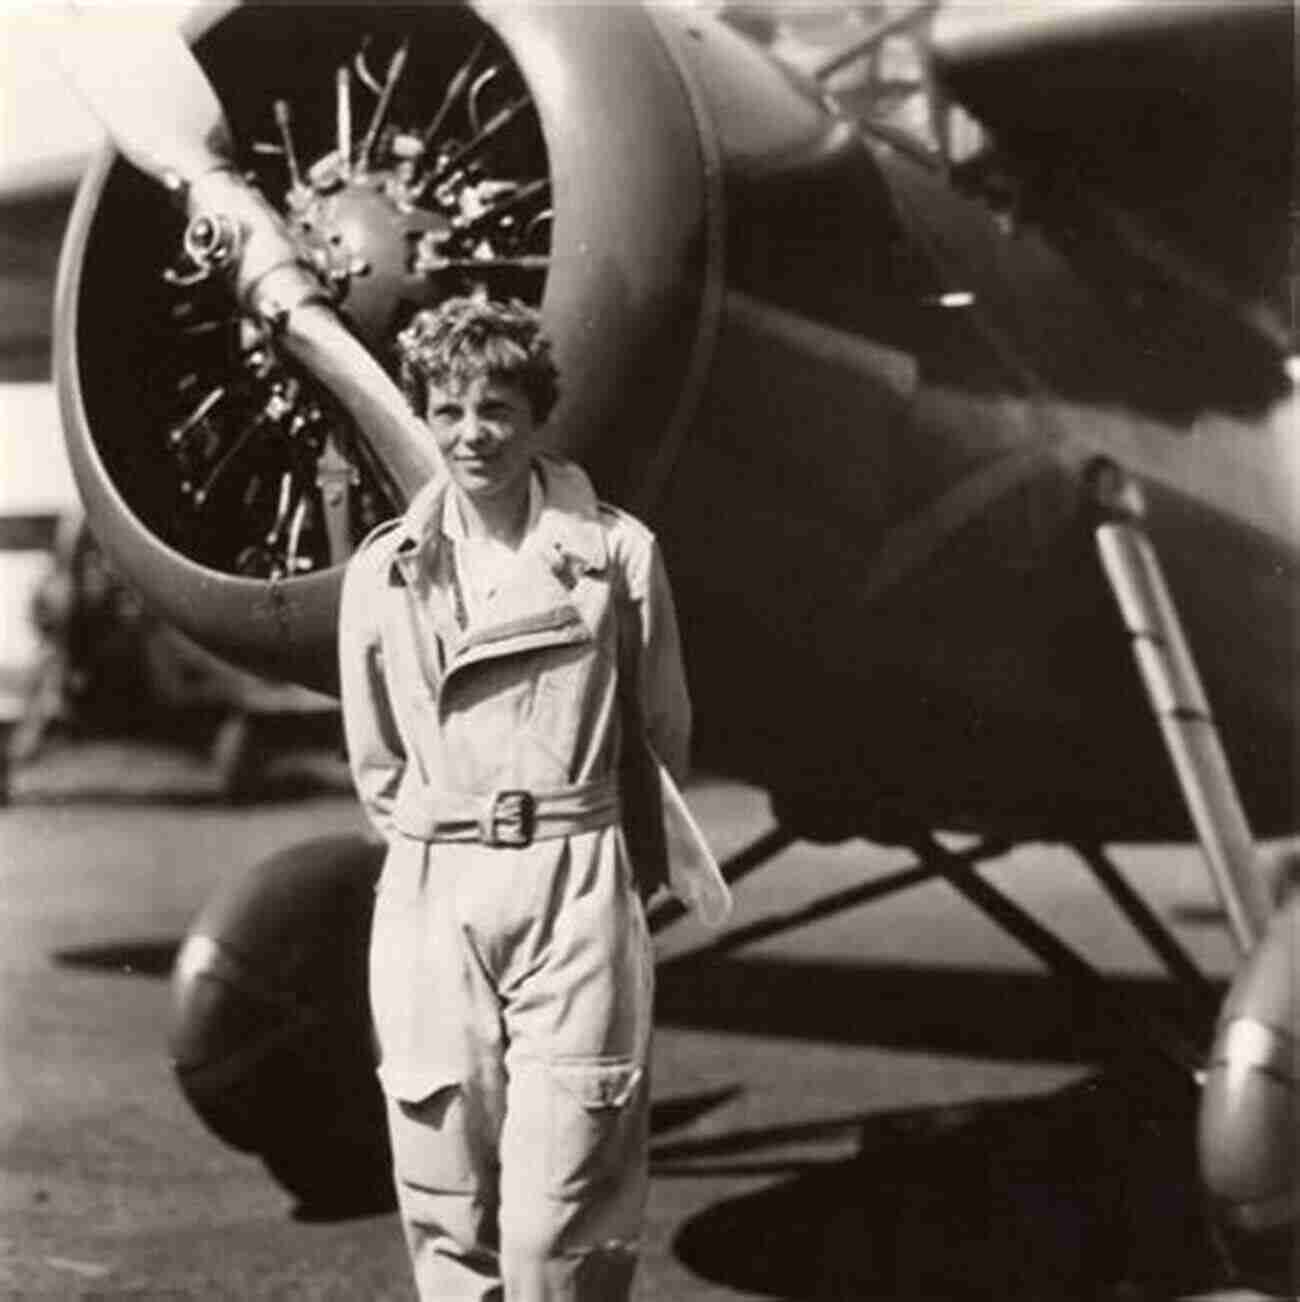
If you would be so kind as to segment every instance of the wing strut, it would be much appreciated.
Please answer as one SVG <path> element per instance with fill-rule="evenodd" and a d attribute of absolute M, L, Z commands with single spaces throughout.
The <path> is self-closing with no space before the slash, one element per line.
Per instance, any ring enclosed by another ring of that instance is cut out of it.
<path fill-rule="evenodd" d="M 1215 723 L 1158 558 L 1143 524 L 1145 509 L 1139 485 L 1116 464 L 1103 458 L 1092 463 L 1088 479 L 1098 522 L 1094 531 L 1102 565 L 1125 623 L 1145 689 L 1157 719 L 1214 884 L 1239 952 L 1247 954 L 1264 935 L 1271 911 L 1257 865 L 1253 838 Z"/>

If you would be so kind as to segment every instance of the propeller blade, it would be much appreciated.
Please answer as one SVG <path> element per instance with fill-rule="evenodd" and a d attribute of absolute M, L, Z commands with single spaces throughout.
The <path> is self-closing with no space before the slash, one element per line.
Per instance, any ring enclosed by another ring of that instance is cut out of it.
<path fill-rule="evenodd" d="M 191 219 L 186 241 L 191 253 L 224 269 L 244 307 L 273 325 L 282 344 L 325 385 L 352 415 L 361 433 L 401 494 L 409 498 L 439 467 L 426 430 L 390 377 L 325 302 L 321 283 L 300 260 L 297 247 L 276 210 L 231 167 L 233 144 L 227 120 L 210 82 L 179 33 L 161 23 L 157 14 L 74 8 L 70 4 L 56 28 L 57 60 L 122 153 L 138 168 L 169 187 L 185 186 Z"/>
<path fill-rule="evenodd" d="M 145 8 L 94 7 L 78 8 L 70 2 L 50 28 L 53 58 L 78 94 L 100 121 L 120 151 L 139 169 L 166 185 L 189 184 L 208 171 L 231 165 L 231 132 L 223 110 L 210 82 L 182 37 L 158 11 Z"/>
<path fill-rule="evenodd" d="M 409 501 L 426 481 L 443 471 L 427 426 L 410 408 L 404 396 L 378 362 L 327 306 L 309 301 L 298 306 L 288 318 L 282 339 L 285 345 L 310 372 L 325 385 L 351 414 L 360 432 L 386 470 L 399 494 Z"/>

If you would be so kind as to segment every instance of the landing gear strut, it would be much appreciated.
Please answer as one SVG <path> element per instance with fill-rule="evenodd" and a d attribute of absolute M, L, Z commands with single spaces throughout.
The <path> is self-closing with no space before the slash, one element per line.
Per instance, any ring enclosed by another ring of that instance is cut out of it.
<path fill-rule="evenodd" d="M 1257 870 L 1253 839 L 1218 734 L 1217 729 L 1157 557 L 1143 526 L 1145 508 L 1139 486 L 1111 461 L 1099 460 L 1089 470 L 1090 487 L 1099 517 L 1095 535 L 1103 568 L 1121 611 L 1141 676 L 1176 772 L 1179 784 L 1237 947 L 1245 955 L 1265 933 L 1270 910 Z"/>

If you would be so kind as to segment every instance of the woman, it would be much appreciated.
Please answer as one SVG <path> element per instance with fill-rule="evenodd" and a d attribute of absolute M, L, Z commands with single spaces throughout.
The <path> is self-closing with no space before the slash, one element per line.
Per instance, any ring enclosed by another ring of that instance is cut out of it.
<path fill-rule="evenodd" d="M 664 766 L 680 781 L 687 765 L 690 712 L 671 593 L 654 537 L 635 519 L 598 501 L 579 467 L 538 453 L 538 439 L 557 397 L 557 375 L 536 314 L 522 305 L 456 298 L 418 315 L 399 339 L 405 395 L 427 422 L 446 472 L 421 490 L 403 517 L 374 531 L 350 561 L 339 624 L 343 703 L 350 762 L 363 805 L 390 848 L 377 896 L 371 954 L 371 994 L 402 1217 L 421 1296 L 428 1299 L 616 1299 L 627 1296 L 634 1270 L 647 1182 L 648 1077 L 653 971 L 646 921 L 620 822 L 619 760 L 623 736 L 641 730 Z M 716 876 L 705 888 L 726 894 Z"/>

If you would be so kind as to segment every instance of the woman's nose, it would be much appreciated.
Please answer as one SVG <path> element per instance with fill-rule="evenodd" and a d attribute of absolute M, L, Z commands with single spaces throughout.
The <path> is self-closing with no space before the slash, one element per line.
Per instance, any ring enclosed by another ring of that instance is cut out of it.
<path fill-rule="evenodd" d="M 468 443 L 478 443 L 487 438 L 490 432 L 484 422 L 475 415 L 469 412 L 463 419 L 461 426 L 461 439 Z"/>

